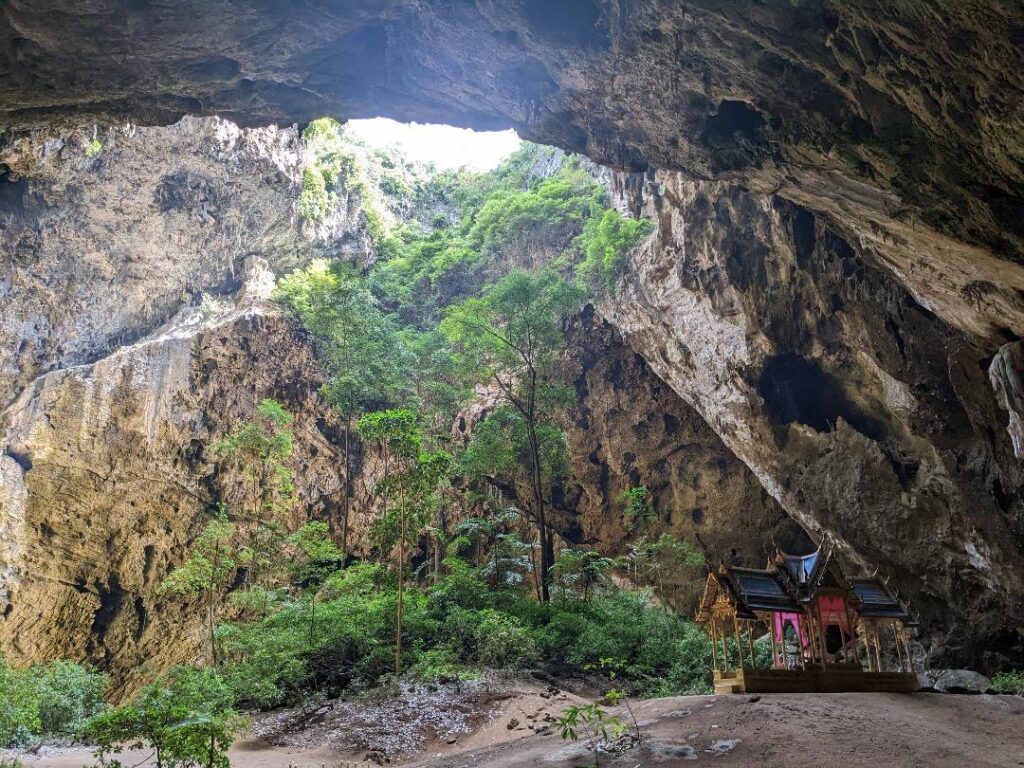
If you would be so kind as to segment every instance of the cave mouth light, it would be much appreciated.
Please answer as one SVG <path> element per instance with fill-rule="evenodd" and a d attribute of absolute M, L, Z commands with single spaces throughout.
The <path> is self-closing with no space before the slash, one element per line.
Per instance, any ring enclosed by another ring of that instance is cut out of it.
<path fill-rule="evenodd" d="M 411 160 L 426 163 L 432 163 L 440 170 L 457 169 L 464 166 L 473 171 L 482 172 L 495 168 L 518 148 L 521 142 L 514 130 L 480 132 L 448 125 L 411 123 L 403 124 L 387 118 L 351 120 L 345 124 L 346 132 L 370 146 L 377 148 L 399 147 L 404 155 Z"/>

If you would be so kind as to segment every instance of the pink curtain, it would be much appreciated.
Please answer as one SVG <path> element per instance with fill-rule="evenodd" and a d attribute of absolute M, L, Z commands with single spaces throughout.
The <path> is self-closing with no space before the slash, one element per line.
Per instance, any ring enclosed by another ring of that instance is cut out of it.
<path fill-rule="evenodd" d="M 775 612 L 773 616 L 776 640 L 780 642 L 784 640 L 784 630 L 787 622 L 791 623 L 799 639 L 803 649 L 808 649 L 810 644 L 809 638 L 806 627 L 801 620 L 800 614 L 795 612 Z M 776 650 L 775 655 L 775 667 L 782 667 L 785 663 L 783 655 Z"/>
<path fill-rule="evenodd" d="M 842 631 L 848 638 L 852 636 L 848 624 L 848 619 L 845 602 L 844 598 L 839 596 L 821 596 L 818 600 L 818 605 L 821 617 L 821 622 L 822 630 L 833 624 L 838 625 Z"/>

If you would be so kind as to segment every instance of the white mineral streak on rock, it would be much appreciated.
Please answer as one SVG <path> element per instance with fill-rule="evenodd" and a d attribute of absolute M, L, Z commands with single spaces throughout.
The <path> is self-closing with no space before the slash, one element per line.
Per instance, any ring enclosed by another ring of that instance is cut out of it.
<path fill-rule="evenodd" d="M 0 614 L 7 607 L 10 595 L 19 580 L 18 562 L 24 535 L 25 511 L 27 492 L 24 481 L 24 470 L 15 459 L 10 456 L 0 452 Z"/>

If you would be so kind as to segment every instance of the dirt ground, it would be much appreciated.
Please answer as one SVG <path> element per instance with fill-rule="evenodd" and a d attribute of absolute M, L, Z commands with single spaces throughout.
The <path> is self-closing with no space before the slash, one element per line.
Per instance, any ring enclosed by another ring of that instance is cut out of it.
<path fill-rule="evenodd" d="M 1024 766 L 1024 699 L 1002 696 L 959 696 L 936 694 L 774 694 L 664 698 L 633 704 L 643 737 L 642 743 L 620 754 L 602 754 L 601 765 L 610 768 L 709 765 L 724 768 L 818 768 L 822 766 L 925 768 L 985 768 Z M 552 719 L 566 706 L 584 701 L 575 694 L 522 684 L 501 692 L 477 697 L 477 712 L 457 731 L 424 736 L 415 755 L 395 757 L 391 765 L 406 768 L 454 768 L 539 766 L 562 768 L 591 764 L 583 744 L 565 744 L 558 735 Z M 231 748 L 231 763 L 238 768 L 285 768 L 290 765 L 312 768 L 366 758 L 366 749 L 353 749 L 340 719 L 330 724 L 322 721 L 308 732 L 319 742 L 331 727 L 341 730 L 329 745 L 315 745 L 297 738 L 278 740 L 276 746 L 251 737 Z M 20 757 L 27 768 L 74 768 L 94 762 L 88 750 L 76 748 Z M 143 753 L 122 756 L 123 765 L 132 766 L 147 756 Z"/>

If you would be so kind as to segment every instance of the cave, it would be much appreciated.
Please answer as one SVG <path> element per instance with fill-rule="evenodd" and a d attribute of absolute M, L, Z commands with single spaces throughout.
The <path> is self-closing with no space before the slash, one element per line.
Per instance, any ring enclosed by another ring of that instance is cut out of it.
<path fill-rule="evenodd" d="M 770 418 L 778 425 L 786 425 L 796 422 L 810 427 L 819 432 L 829 432 L 836 428 L 837 420 L 841 418 L 862 434 L 876 441 L 884 441 L 886 434 L 884 424 L 880 419 L 864 411 L 852 402 L 840 382 L 824 370 L 814 361 L 789 353 L 771 358 L 766 364 L 758 382 L 758 389 L 766 404 Z"/>
<path fill-rule="evenodd" d="M 193 542 L 217 495 L 241 494 L 239 477 L 221 480 L 201 441 L 222 438 L 265 395 L 296 410 L 297 492 L 313 520 L 338 521 L 338 489 L 354 483 L 368 509 L 375 504 L 369 479 L 382 462 L 372 447 L 357 442 L 344 459 L 345 425 L 329 410 L 317 339 L 260 305 L 261 274 L 279 280 L 311 259 L 344 258 L 368 271 L 382 258 L 358 190 L 328 181 L 333 219 L 304 229 L 300 197 L 307 183 L 305 129 L 315 121 L 384 118 L 515 134 L 546 149 L 534 165 L 547 173 L 572 152 L 580 171 L 601 182 L 610 208 L 650 226 L 618 267 L 613 288 L 564 323 L 568 351 L 562 364 L 579 406 L 564 418 L 568 471 L 550 493 L 552 524 L 567 545 L 623 557 L 631 541 L 619 496 L 648 485 L 658 514 L 655 529 L 697 542 L 706 561 L 763 566 L 765 540 L 802 548 L 829 535 L 847 563 L 876 572 L 912 607 L 924 685 L 962 667 L 990 676 L 1024 666 L 1024 233 L 1013 213 L 1024 209 L 1024 160 L 1016 139 L 1024 112 L 1021 52 L 1024 9 L 1006 3 L 865 5 L 848 0 L 667 4 L 647 0 L 347 2 L 273 3 L 231 0 L 206 7 L 106 0 L 81 8 L 44 0 L 0 6 L 0 534 L 18 543 L 0 564 L 0 649 L 25 664 L 66 656 L 110 666 L 122 693 L 140 689 L 142 662 L 156 653 L 165 667 L 202 644 L 182 628 L 161 636 L 179 615 L 152 591 Z M 491 405 L 458 414 L 446 440 L 463 449 Z M 318 655 L 314 665 L 329 686 L 348 684 L 351 649 L 339 647 L 341 667 Z M 479 274 L 471 268 L 452 276 L 438 305 L 479 286 Z M 684 573 L 667 603 L 691 614 L 696 598 Z M 535 266 L 573 249 L 574 234 L 539 257 L 525 245 L 521 263 Z M 444 229 L 458 219 L 441 205 L 426 226 Z M 375 191 L 393 170 L 380 166 L 361 188 Z M 524 489 L 506 483 L 495 494 L 517 501 Z M 98 593 L 70 586 L 91 571 Z M 126 600 L 139 620 L 124 632 Z M 105 386 L 116 377 L 126 382 L 116 397 Z"/>

